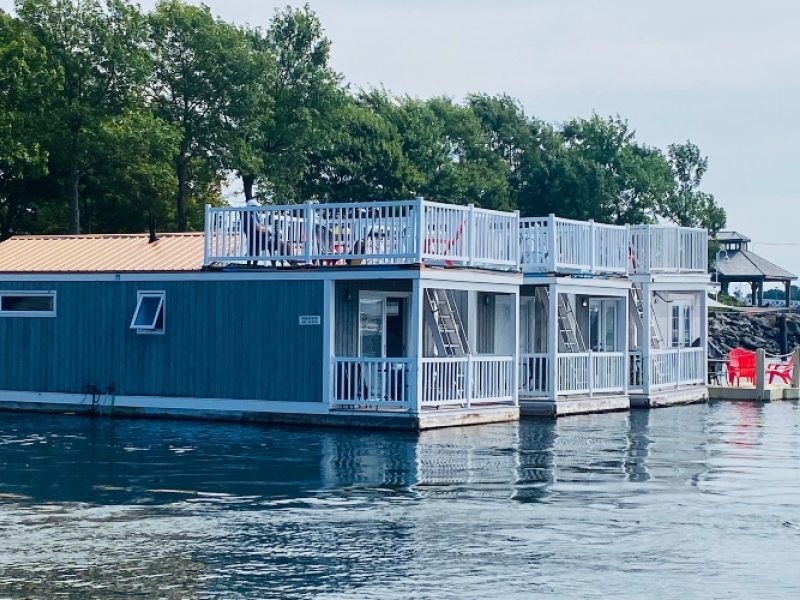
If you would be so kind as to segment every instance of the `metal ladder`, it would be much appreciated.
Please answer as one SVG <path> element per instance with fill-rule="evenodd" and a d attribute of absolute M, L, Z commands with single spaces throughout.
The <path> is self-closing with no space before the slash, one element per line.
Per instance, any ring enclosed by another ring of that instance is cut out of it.
<path fill-rule="evenodd" d="M 570 302 L 564 294 L 558 294 L 558 320 L 559 334 L 564 344 L 566 353 L 578 353 L 586 351 L 586 346 L 581 333 L 578 327 L 576 318 Z"/>
<path fill-rule="evenodd" d="M 425 311 L 425 315 L 430 321 L 434 342 L 439 356 L 463 356 L 470 353 L 469 344 L 457 306 L 450 290 L 427 288 L 425 291 L 430 311 Z"/>
<path fill-rule="evenodd" d="M 649 337 L 650 349 L 662 349 L 664 346 L 664 340 L 660 325 L 656 318 L 654 306 L 650 306 L 651 313 Z M 640 328 L 644 326 L 644 303 L 642 295 L 642 288 L 637 284 L 633 284 L 631 290 L 631 295 L 639 320 Z"/>

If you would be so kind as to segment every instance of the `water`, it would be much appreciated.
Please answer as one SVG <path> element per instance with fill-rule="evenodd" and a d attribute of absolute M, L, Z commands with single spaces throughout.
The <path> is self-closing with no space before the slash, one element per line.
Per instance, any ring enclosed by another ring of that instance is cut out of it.
<path fill-rule="evenodd" d="M 794 598 L 800 591 L 800 407 L 787 402 L 764 405 L 726 403 L 568 418 L 555 422 L 541 420 L 422 433 L 286 429 L 219 423 L 117 420 L 0 413 L 0 598 L 536 598 Z"/>

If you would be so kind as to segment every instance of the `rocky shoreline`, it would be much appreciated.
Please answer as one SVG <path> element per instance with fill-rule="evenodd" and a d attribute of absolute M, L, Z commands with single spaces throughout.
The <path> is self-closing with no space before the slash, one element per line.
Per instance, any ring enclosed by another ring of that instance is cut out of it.
<path fill-rule="evenodd" d="M 767 354 L 775 355 L 780 354 L 780 321 L 783 313 L 753 313 L 733 311 L 727 312 L 709 312 L 708 321 L 709 340 L 713 348 L 724 354 L 734 347 L 741 347 L 752 350 L 759 348 L 765 348 Z M 800 345 L 800 313 L 786 314 L 788 347 L 789 351 Z"/>

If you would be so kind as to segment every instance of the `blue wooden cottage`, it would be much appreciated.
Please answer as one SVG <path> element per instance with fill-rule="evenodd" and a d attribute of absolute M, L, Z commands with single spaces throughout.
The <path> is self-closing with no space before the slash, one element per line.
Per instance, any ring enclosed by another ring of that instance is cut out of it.
<path fill-rule="evenodd" d="M 4 357 L 0 375 L 0 406 L 7 408 L 78 411 L 133 415 L 188 416 L 425 429 L 444 426 L 518 419 L 518 321 L 521 279 L 518 267 L 518 214 L 438 204 L 420 200 L 363 204 L 207 208 L 203 234 L 17 237 L 0 244 L 0 328 Z"/>
<path fill-rule="evenodd" d="M 415 200 L 396 202 L 207 208 L 203 234 L 17 237 L 0 244 L 0 331 L 5 356 L 0 374 L 0 407 L 140 415 L 189 416 L 421 429 L 517 419 L 520 413 L 559 415 L 696 401 L 706 397 L 706 346 L 707 235 L 706 230 L 654 225 L 622 227 L 548 217 L 521 220 L 517 214 Z"/>

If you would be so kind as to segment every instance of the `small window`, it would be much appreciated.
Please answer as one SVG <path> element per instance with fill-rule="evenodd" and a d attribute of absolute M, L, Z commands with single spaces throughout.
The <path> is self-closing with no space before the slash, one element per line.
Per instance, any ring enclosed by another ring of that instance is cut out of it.
<path fill-rule="evenodd" d="M 55 291 L 39 292 L 27 292 L 4 292 L 0 293 L 0 315 L 5 316 L 32 317 L 55 316 Z"/>
<path fill-rule="evenodd" d="M 156 292 L 137 292 L 137 305 L 131 323 L 130 328 L 135 330 L 139 333 L 164 333 L 165 292 L 160 291 Z"/>

